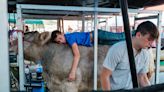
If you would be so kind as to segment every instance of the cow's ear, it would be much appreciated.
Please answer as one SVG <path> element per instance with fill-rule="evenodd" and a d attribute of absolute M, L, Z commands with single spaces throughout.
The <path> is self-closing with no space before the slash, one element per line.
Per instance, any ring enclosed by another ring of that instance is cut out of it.
<path fill-rule="evenodd" d="M 40 45 L 44 45 L 45 44 L 50 40 L 51 36 L 50 32 L 44 32 L 40 33 L 39 37 L 40 43 L 39 41 Z"/>

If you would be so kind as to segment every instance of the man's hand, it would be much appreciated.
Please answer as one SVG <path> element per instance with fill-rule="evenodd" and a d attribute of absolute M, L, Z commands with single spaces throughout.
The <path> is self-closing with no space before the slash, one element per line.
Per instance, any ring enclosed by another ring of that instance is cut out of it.
<path fill-rule="evenodd" d="M 143 73 L 142 74 L 138 74 L 139 83 L 141 87 L 149 86 L 150 85 L 150 81 L 148 79 L 147 74 Z"/>

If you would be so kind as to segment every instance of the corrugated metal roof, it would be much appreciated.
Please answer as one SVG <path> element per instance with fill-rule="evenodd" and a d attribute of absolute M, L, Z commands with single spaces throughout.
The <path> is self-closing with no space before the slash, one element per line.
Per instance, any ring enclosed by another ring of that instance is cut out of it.
<path fill-rule="evenodd" d="M 94 0 L 8 0 L 9 9 L 8 7 L 9 12 L 13 12 L 14 9 L 15 11 L 16 5 L 17 3 L 26 4 L 33 4 L 54 5 L 70 6 L 82 6 L 85 2 L 85 5 L 90 7 L 94 6 Z M 145 6 L 152 6 L 162 4 L 164 4 L 164 0 L 128 0 L 128 4 L 129 8 L 143 8 Z M 118 8 L 119 6 L 119 0 L 98 0 L 99 2 L 99 7 L 103 7 Z"/>

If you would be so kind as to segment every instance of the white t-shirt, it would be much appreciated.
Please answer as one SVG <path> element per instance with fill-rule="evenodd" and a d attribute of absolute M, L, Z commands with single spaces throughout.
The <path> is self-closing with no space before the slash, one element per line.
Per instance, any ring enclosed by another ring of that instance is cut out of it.
<path fill-rule="evenodd" d="M 112 46 L 109 50 L 105 59 L 104 64 L 103 62 L 103 67 L 104 67 L 112 71 L 112 74 L 110 78 L 111 90 L 126 89 L 130 89 L 132 88 L 132 84 L 130 68 L 128 55 L 127 50 L 126 42 L 125 41 L 121 41 L 123 42 L 120 42 Z M 147 49 L 142 49 L 138 54 L 135 49 L 133 49 L 135 61 L 136 66 L 136 70 L 137 74 L 142 73 L 147 73 L 148 71 L 149 58 L 149 54 Z"/>
<path fill-rule="evenodd" d="M 10 43 L 13 43 L 14 40 L 17 40 L 18 36 L 17 31 L 13 30 L 12 34 L 10 34 Z"/>

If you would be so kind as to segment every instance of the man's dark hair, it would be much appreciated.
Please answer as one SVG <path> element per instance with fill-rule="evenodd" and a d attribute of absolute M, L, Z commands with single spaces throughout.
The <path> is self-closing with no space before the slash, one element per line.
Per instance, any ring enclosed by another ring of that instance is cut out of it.
<path fill-rule="evenodd" d="M 51 35 L 51 41 L 54 42 L 55 42 L 54 39 L 56 39 L 58 34 L 60 34 L 62 33 L 58 30 L 56 30 L 52 32 Z"/>
<path fill-rule="evenodd" d="M 158 28 L 157 30 L 156 24 L 155 26 L 152 22 L 148 21 L 144 21 L 146 22 L 143 22 L 138 26 L 136 31 L 135 34 L 135 36 L 137 32 L 139 32 L 143 35 L 150 34 L 150 39 L 154 39 L 152 40 L 157 39 L 158 39 L 159 33 Z"/>

